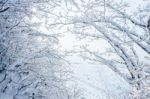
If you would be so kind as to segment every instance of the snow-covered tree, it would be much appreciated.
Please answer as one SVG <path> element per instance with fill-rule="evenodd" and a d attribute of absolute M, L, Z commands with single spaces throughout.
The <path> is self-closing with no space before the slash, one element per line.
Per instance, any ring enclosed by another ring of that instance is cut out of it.
<path fill-rule="evenodd" d="M 112 0 L 91 0 L 87 2 L 82 0 L 83 1 L 77 2 L 79 14 L 74 17 L 70 16 L 72 21 L 68 22 L 68 24 L 74 24 L 74 33 L 78 34 L 80 38 L 83 37 L 83 38 L 88 37 L 95 39 L 93 40 L 98 40 L 102 39 L 106 41 L 106 44 L 110 46 L 109 47 L 105 52 L 101 53 L 92 51 L 89 49 L 84 47 L 84 58 L 88 59 L 92 61 L 102 63 L 110 68 L 119 75 L 127 81 L 131 86 L 133 90 L 131 92 L 129 96 L 133 98 L 134 99 L 145 99 L 150 98 L 149 75 L 150 62 L 146 59 L 149 58 L 150 51 L 149 18 L 149 14 L 150 10 L 149 9 L 149 5 L 142 7 L 139 8 L 137 12 L 133 13 L 129 13 L 129 9 L 128 4 L 123 2 L 119 2 L 119 3 Z M 101 45 L 102 45 L 103 48 L 104 46 L 105 45 L 100 44 L 98 45 L 101 49 Z"/>
<path fill-rule="evenodd" d="M 0 58 L 0 99 L 70 99 L 72 98 L 69 92 L 66 87 L 66 83 L 69 79 L 69 72 L 67 67 L 68 65 L 64 57 L 64 54 L 59 51 L 58 41 L 58 34 L 53 31 L 57 29 L 45 26 L 48 22 L 47 18 L 51 22 L 55 22 L 56 18 L 54 11 L 59 7 L 59 1 L 47 0 L 0 0 Z"/>

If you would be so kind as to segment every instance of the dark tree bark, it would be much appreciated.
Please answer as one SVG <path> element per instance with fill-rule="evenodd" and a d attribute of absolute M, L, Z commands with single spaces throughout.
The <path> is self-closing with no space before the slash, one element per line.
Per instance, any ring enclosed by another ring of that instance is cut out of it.
<path fill-rule="evenodd" d="M 0 13 L 7 11 L 9 8 L 8 6 L 7 8 L 0 10 Z"/>

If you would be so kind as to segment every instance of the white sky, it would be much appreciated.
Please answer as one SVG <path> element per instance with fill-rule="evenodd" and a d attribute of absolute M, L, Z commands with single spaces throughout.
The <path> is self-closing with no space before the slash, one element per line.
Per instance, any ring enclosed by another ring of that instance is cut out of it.
<path fill-rule="evenodd" d="M 85 40 L 79 41 L 76 40 L 75 36 L 74 36 L 71 34 L 66 33 L 63 35 L 66 35 L 62 38 L 60 38 L 60 43 L 62 47 L 63 50 L 70 50 L 74 49 L 77 45 L 85 44 L 86 41 Z M 125 2 L 129 2 L 130 6 L 128 12 L 129 13 L 130 13 L 134 12 L 139 5 L 143 5 L 142 6 L 146 4 L 147 4 L 148 0 L 123 0 Z M 90 42 L 88 42 L 88 44 L 90 43 L 92 44 L 90 44 L 91 48 L 96 49 L 101 49 L 103 52 L 106 44 L 105 45 L 105 41 L 101 40 L 97 41 L 99 42 L 96 41 L 92 43 Z M 34 16 L 35 17 L 32 17 L 31 21 L 32 23 L 42 21 L 42 19 L 38 19 L 38 18 Z M 38 30 L 41 31 L 43 31 L 43 33 L 47 32 L 48 34 L 49 30 L 48 32 L 47 30 L 44 26 L 43 24 L 43 26 L 41 25 Z M 36 8 L 32 8 L 32 10 L 35 14 L 37 11 L 37 9 Z M 117 1 L 117 2 L 122 0 L 115 0 Z"/>
<path fill-rule="evenodd" d="M 86 40 L 84 43 L 84 40 L 78 42 L 74 36 L 70 34 L 66 34 L 65 37 L 60 39 L 60 42 L 63 48 L 63 49 L 68 50 L 75 49 L 73 48 L 77 46 L 75 45 L 85 44 Z M 122 0 L 125 2 L 129 2 L 129 6 L 130 6 L 127 12 L 127 13 L 131 14 L 129 13 L 132 13 L 137 10 L 137 7 L 146 5 L 148 2 L 148 0 Z M 99 50 L 103 52 L 106 45 L 107 47 L 107 45 L 104 40 L 100 40 L 97 42 L 98 41 L 94 41 L 94 42 L 90 44 L 91 48 L 96 49 L 101 49 Z M 115 0 L 118 1 L 120 0 Z"/>

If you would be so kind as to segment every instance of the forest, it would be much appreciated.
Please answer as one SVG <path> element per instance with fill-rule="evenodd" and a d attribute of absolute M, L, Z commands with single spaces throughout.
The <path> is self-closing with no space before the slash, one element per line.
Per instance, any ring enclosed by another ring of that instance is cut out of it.
<path fill-rule="evenodd" d="M 150 0 L 0 0 L 0 99 L 150 99 Z"/>

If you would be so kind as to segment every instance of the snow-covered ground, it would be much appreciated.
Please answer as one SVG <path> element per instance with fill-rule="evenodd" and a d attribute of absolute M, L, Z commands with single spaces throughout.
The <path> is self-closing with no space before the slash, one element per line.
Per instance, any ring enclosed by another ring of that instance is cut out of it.
<path fill-rule="evenodd" d="M 130 89 L 130 86 L 122 79 L 107 67 L 99 64 L 91 64 L 86 62 L 88 61 L 83 60 L 77 56 L 73 56 L 72 55 L 71 60 L 75 60 L 73 66 L 72 64 L 72 69 L 74 72 L 73 76 L 74 76 L 76 83 L 77 81 L 77 85 L 81 91 L 81 97 L 83 97 L 83 99 L 124 99 L 127 93 Z"/>

